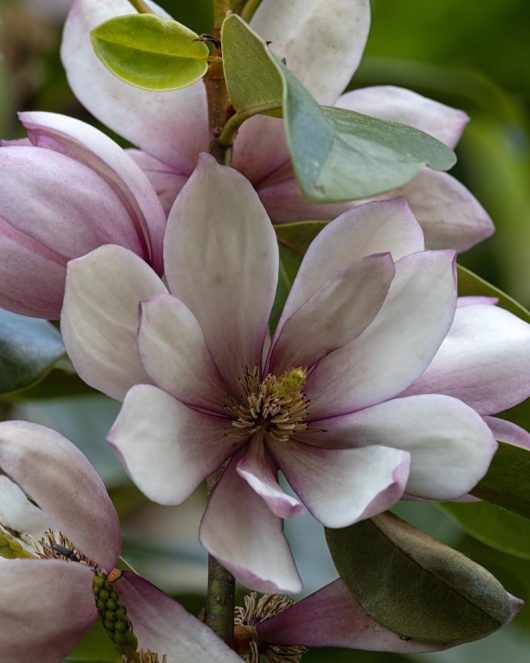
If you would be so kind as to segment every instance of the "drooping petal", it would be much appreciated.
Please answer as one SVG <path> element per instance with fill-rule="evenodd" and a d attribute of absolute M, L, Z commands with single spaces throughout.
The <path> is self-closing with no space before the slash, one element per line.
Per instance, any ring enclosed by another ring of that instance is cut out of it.
<path fill-rule="evenodd" d="M 45 516 L 87 557 L 107 569 L 112 569 L 119 554 L 121 543 L 119 521 L 102 480 L 88 460 L 74 445 L 61 435 L 46 427 L 25 422 L 11 421 L 0 423 L 0 469 L 14 482 L 41 508 Z"/>
<path fill-rule="evenodd" d="M 240 457 L 235 457 L 226 468 L 210 499 L 200 526 L 199 537 L 201 544 L 243 584 L 260 592 L 275 592 L 298 593 L 302 586 L 287 542 L 283 533 L 282 520 L 274 515 L 263 499 L 237 474 L 236 467 Z"/>
<path fill-rule="evenodd" d="M 144 494 L 154 501 L 163 504 L 179 504 L 189 497 L 198 485 L 215 470 L 241 445 L 244 439 L 229 435 L 232 430 L 229 420 L 223 417 L 213 416 L 193 410 L 158 388 L 148 385 L 137 385 L 127 393 L 120 413 L 107 438 L 117 452 L 132 479 Z"/>
<path fill-rule="evenodd" d="M 396 263 L 396 274 L 382 308 L 372 324 L 354 341 L 321 360 L 309 376 L 305 391 L 311 401 L 310 416 L 312 420 L 354 411 L 385 400 L 398 394 L 422 373 L 432 360 L 451 326 L 456 306 L 456 286 L 454 270 L 454 253 L 450 251 L 420 252 L 406 257 Z"/>
<path fill-rule="evenodd" d="M 270 312 L 275 294 L 278 269 L 278 248 L 273 228 L 257 195 L 248 181 L 233 169 L 218 165 L 212 157 L 203 155 L 198 166 L 179 196 L 170 214 L 164 248 L 166 274 L 171 292 L 188 306 L 198 320 L 209 348 L 222 376 L 232 389 L 237 389 L 237 379 L 244 367 L 259 366 Z"/>
<path fill-rule="evenodd" d="M 161 295 L 141 304 L 138 340 L 138 348 L 144 367 L 155 383 L 185 404 L 224 414 L 228 391 L 221 378 L 205 343 L 203 334 L 197 320 L 186 306 L 176 298 L 169 295 Z"/>
<path fill-rule="evenodd" d="M 336 104 L 337 107 L 354 111 L 383 120 L 398 122 L 418 129 L 429 134 L 453 148 L 456 146 L 469 119 L 468 115 L 462 111 L 422 96 L 410 90 L 394 86 L 373 86 L 350 91 L 340 97 Z"/>
<path fill-rule="evenodd" d="M 241 659 L 221 640 L 214 634 L 212 630 L 186 611 L 183 607 L 145 579 L 131 572 L 124 572 L 114 585 L 125 605 L 139 643 L 139 649 L 159 654 L 160 661 L 165 654 L 169 663 L 193 661 L 218 661 L 222 663 L 240 663 Z"/>
<path fill-rule="evenodd" d="M 395 262 L 406 255 L 423 250 L 424 246 L 421 228 L 403 198 L 394 200 L 367 204 L 347 212 L 326 226 L 312 242 L 304 258 L 284 308 L 279 326 L 289 317 L 325 283 L 354 261 L 374 254 L 390 252 Z"/>
<path fill-rule="evenodd" d="M 496 417 L 486 416 L 484 420 L 492 432 L 496 440 L 508 443 L 513 445 L 522 447 L 530 450 L 530 433 L 524 429 L 510 421 Z"/>
<path fill-rule="evenodd" d="M 62 153 L 75 159 L 97 172 L 113 189 L 129 213 L 131 230 L 135 230 L 139 237 L 139 243 L 144 249 L 144 255 L 158 272 L 162 272 L 162 243 L 166 220 L 163 209 L 145 174 L 122 148 L 110 138 L 97 129 L 76 119 L 60 114 L 41 112 L 19 113 L 19 118 L 26 129 L 33 144 Z M 114 219 L 105 219 L 106 224 L 112 229 L 115 223 Z M 117 239 L 112 243 L 120 243 Z"/>
<path fill-rule="evenodd" d="M 236 471 L 249 485 L 255 492 L 263 498 L 273 513 L 279 518 L 287 518 L 302 515 L 304 511 L 304 507 L 296 498 L 286 494 L 279 485 L 277 477 L 277 468 L 270 455 L 266 449 L 261 435 L 255 435 L 236 466 Z"/>
<path fill-rule="evenodd" d="M 310 367 L 321 358 L 359 336 L 373 320 L 379 311 L 384 301 L 395 273 L 394 263 L 389 253 L 370 256 L 356 261 L 326 283 L 296 311 L 282 326 L 277 328 L 276 341 L 273 345 L 271 360 L 271 370 L 277 374 L 296 366 Z"/>
<path fill-rule="evenodd" d="M 97 616 L 91 585 L 92 571 L 87 565 L 56 560 L 10 560 L 0 566 L 0 585 L 2 589 L 2 600 L 0 604 L 0 659 L 8 663 L 56 663 L 67 657 L 83 637 Z"/>
<path fill-rule="evenodd" d="M 177 172 L 168 165 L 160 161 L 144 152 L 134 149 L 130 149 L 126 151 L 130 156 L 144 172 L 158 196 L 164 210 L 166 217 L 169 213 L 177 196 L 189 177 L 187 174 L 181 174 Z"/>
<path fill-rule="evenodd" d="M 99 120 L 131 142 L 155 157 L 175 167 L 178 172 L 190 173 L 195 165 L 198 153 L 208 149 L 208 125 L 206 95 L 202 81 L 184 89 L 164 92 L 146 91 L 123 82 L 106 69 L 94 53 L 90 40 L 90 31 L 98 25 L 115 16 L 137 13 L 127 0 L 75 0 L 64 27 L 61 55 L 71 89 L 84 106 Z M 162 13 L 161 8 L 156 8 L 157 13 Z"/>
<path fill-rule="evenodd" d="M 497 445 L 489 428 L 475 411 L 457 399 L 442 395 L 433 394 L 394 399 L 344 416 L 315 422 L 315 426 L 323 428 L 327 432 L 309 434 L 312 443 L 328 446 L 361 447 L 368 445 L 384 445 L 407 451 L 411 454 L 410 474 L 406 489 L 407 494 L 429 499 L 441 500 L 458 498 L 471 490 L 487 471 Z"/>
<path fill-rule="evenodd" d="M 398 653 L 419 653 L 436 650 L 434 646 L 412 640 L 406 640 L 377 622 L 368 615 L 340 579 L 302 599 L 283 612 L 256 625 L 259 641 L 264 643 L 282 645 L 303 645 L 309 647 L 337 647 L 371 651 L 388 651 Z"/>
<path fill-rule="evenodd" d="M 453 324 L 447 336 L 427 370 L 406 390 L 406 394 L 437 393 L 449 394 L 465 402 L 483 415 L 493 414 L 511 407 L 530 396 L 530 325 L 504 309 L 489 305 L 480 304 L 472 306 L 458 307 Z"/>
<path fill-rule="evenodd" d="M 313 447 L 295 440 L 271 445 L 271 452 L 291 485 L 313 516 L 327 527 L 338 528 L 344 527 L 387 510 L 403 495 L 409 472 L 410 456 L 408 452 L 381 446 L 373 446 L 356 449 L 337 449 Z"/>
<path fill-rule="evenodd" d="M 162 282 L 151 268 L 136 255 L 118 246 L 107 245 L 100 248 L 68 264 L 64 304 L 61 316 L 61 330 L 68 353 L 77 371 L 84 381 L 111 397 L 122 400 L 128 389 L 135 384 L 151 382 L 140 360 L 137 347 L 138 308 L 140 301 L 168 292 Z"/>

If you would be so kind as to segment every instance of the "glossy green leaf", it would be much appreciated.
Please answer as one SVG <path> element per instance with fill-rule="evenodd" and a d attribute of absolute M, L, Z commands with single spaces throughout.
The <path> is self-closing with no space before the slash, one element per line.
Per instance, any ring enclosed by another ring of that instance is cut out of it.
<path fill-rule="evenodd" d="M 54 364 L 64 353 L 64 349 L 60 334 L 54 326 L 47 321 L 18 315 L 4 310 L 0 310 L 0 393 L 4 394 L 24 389 L 42 380 Z"/>
<path fill-rule="evenodd" d="M 461 503 L 451 502 L 438 505 L 456 521 L 464 531 L 479 541 L 500 551 L 526 559 L 530 559 L 530 521 L 527 519 L 488 502 L 484 501 L 475 503 Z"/>
<path fill-rule="evenodd" d="M 530 323 L 530 313 L 527 309 L 501 290 L 486 281 L 465 267 L 458 265 L 458 291 L 460 296 L 479 296 L 496 297 L 499 301 L 499 306 L 509 311 L 529 323 Z"/>
<path fill-rule="evenodd" d="M 132 85 L 151 90 L 170 90 L 189 86 L 204 76 L 208 67 L 209 50 L 205 43 L 196 41 L 198 35 L 176 21 L 151 14 L 136 14 L 113 18 L 92 30 L 91 37 L 94 52 L 113 74 Z"/>
<path fill-rule="evenodd" d="M 471 492 L 475 496 L 504 508 L 523 517 L 530 519 L 530 450 L 509 444 L 501 442 L 486 475 Z"/>
<path fill-rule="evenodd" d="M 347 528 L 338 530 L 326 530 L 326 537 L 334 562 L 341 577 L 367 613 L 379 622 L 402 636 L 435 643 L 452 643 L 484 636 L 506 623 L 511 618 L 511 607 L 508 595 L 498 581 L 487 571 L 460 553 L 434 540 L 391 513 L 386 513 Z"/>
<path fill-rule="evenodd" d="M 448 170 L 455 162 L 455 155 L 447 146 L 421 131 L 397 123 L 387 122 L 342 109 L 321 107 L 282 62 L 274 56 L 265 43 L 235 14 L 225 20 L 222 31 L 223 60 L 227 85 L 231 101 L 241 121 L 257 113 L 273 114 L 281 111 L 284 119 L 287 141 L 295 172 L 301 190 L 308 201 L 319 202 L 347 201 L 371 196 L 400 187 L 410 181 L 424 165 L 440 170 Z"/>

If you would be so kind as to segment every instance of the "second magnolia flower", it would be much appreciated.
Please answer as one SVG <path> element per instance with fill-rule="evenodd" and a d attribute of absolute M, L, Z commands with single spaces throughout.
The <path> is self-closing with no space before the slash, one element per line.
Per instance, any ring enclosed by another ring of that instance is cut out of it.
<path fill-rule="evenodd" d="M 299 514 L 305 506 L 324 526 L 342 527 L 390 508 L 405 492 L 421 498 L 454 499 L 468 492 L 485 473 L 497 445 L 483 418 L 457 398 L 433 393 L 396 398 L 427 369 L 452 325 L 457 301 L 453 251 L 425 251 L 422 230 L 403 199 L 365 205 L 341 216 L 320 233 L 305 256 L 272 340 L 268 334 L 268 322 L 277 287 L 278 249 L 273 228 L 253 188 L 242 175 L 205 155 L 171 211 L 163 253 L 169 289 L 143 260 L 123 247 L 107 246 L 69 263 L 62 329 L 67 349 L 80 375 L 88 383 L 125 403 L 109 438 L 138 486 L 154 501 L 178 505 L 207 477 L 227 461 L 222 477 L 210 499 L 200 529 L 201 543 L 245 584 L 262 591 L 299 591 L 301 584 L 282 529 L 282 518 Z M 276 480 L 280 468 L 300 499 L 285 494 Z"/>

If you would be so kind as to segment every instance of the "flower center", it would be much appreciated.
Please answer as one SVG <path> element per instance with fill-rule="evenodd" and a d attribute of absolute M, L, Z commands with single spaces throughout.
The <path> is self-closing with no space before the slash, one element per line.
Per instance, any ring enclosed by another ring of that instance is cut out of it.
<path fill-rule="evenodd" d="M 269 594 L 262 595 L 252 592 L 244 598 L 244 607 L 235 607 L 234 635 L 237 652 L 246 663 L 300 663 L 303 655 L 308 651 L 304 646 L 293 646 L 273 645 L 259 642 L 258 633 L 256 625 L 275 615 L 282 613 L 295 602 L 289 597 Z"/>
<path fill-rule="evenodd" d="M 33 541 L 37 556 L 43 559 L 59 559 L 65 561 L 71 561 L 85 564 L 93 568 L 96 572 L 100 571 L 100 566 L 95 562 L 82 554 L 74 544 L 65 536 L 60 532 L 57 536 L 53 531 L 49 530 L 39 541 Z"/>
<path fill-rule="evenodd" d="M 237 435 L 252 435 L 260 430 L 274 441 L 283 442 L 287 441 L 293 433 L 307 430 L 306 418 L 308 413 L 308 401 L 305 396 L 303 390 L 307 377 L 307 372 L 300 367 L 291 369 L 278 377 L 270 373 L 261 381 L 259 367 L 251 369 L 246 368 L 239 382 L 242 393 L 240 400 L 230 398 L 226 405 L 226 409 L 233 417 L 232 425 L 238 430 Z"/>

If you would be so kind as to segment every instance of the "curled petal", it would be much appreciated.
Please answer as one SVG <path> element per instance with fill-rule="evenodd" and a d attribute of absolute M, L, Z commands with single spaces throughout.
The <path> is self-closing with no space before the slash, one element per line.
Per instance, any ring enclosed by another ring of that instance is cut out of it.
<path fill-rule="evenodd" d="M 69 263 L 68 268 L 64 304 L 61 316 L 61 329 L 67 351 L 79 374 L 84 381 L 111 397 L 121 400 L 132 385 L 151 382 L 140 360 L 137 347 L 138 307 L 141 301 L 166 292 L 165 286 L 152 269 L 136 255 L 118 246 L 108 245 L 100 248 L 83 257 Z"/>
<path fill-rule="evenodd" d="M 112 569 L 118 556 L 121 543 L 119 522 L 114 508 L 101 479 L 86 457 L 68 440 L 51 429 L 35 424 L 14 421 L 0 423 L 0 469 L 15 483 L 41 508 L 45 517 L 51 521 L 57 529 L 67 536 L 84 555 L 107 569 Z"/>
<path fill-rule="evenodd" d="M 241 659 L 213 633 L 213 631 L 190 614 L 180 605 L 142 577 L 129 572 L 124 572 L 114 585 L 118 593 L 125 604 L 141 649 L 159 654 L 160 661 L 165 654 L 169 663 L 193 661 L 215 661 L 221 663 L 240 663 Z"/>
<path fill-rule="evenodd" d="M 258 591 L 271 593 L 278 592 L 298 593 L 301 589 L 301 583 L 287 542 L 284 536 L 281 519 L 275 516 L 262 498 L 237 474 L 236 467 L 240 457 L 236 456 L 226 468 L 210 499 L 201 523 L 199 535 L 201 544 L 243 584 Z"/>
<path fill-rule="evenodd" d="M 98 25 L 116 16 L 136 13 L 131 4 L 126 0 L 75 0 L 64 27 L 61 55 L 71 89 L 84 106 L 99 120 L 131 142 L 160 160 L 173 166 L 178 172 L 190 173 L 196 163 L 197 155 L 208 148 L 208 126 L 206 93 L 202 82 L 180 90 L 161 92 L 147 91 L 127 84 L 116 77 L 100 62 L 93 51 L 90 39 L 90 31 Z M 164 13 L 153 2 L 156 13 Z"/>
<path fill-rule="evenodd" d="M 90 567 L 78 563 L 55 560 L 12 560 L 0 565 L 0 585 L 2 589 L 2 600 L 0 604 L 0 659 L 5 662 L 44 663 L 55 663 L 64 659 L 80 641 L 96 618 L 97 613 L 92 591 L 92 573 Z"/>
<path fill-rule="evenodd" d="M 510 421 L 495 417 L 487 416 L 484 420 L 492 432 L 496 440 L 504 442 L 530 450 L 530 433 L 524 429 Z"/>
<path fill-rule="evenodd" d="M 109 441 L 118 453 L 133 481 L 152 500 L 162 504 L 179 504 L 189 497 L 199 483 L 216 470 L 231 453 L 241 445 L 242 439 L 228 434 L 233 430 L 228 419 L 199 412 L 188 407 L 161 390 L 149 385 L 137 385 L 128 392 L 119 415 L 108 436 Z"/>
<path fill-rule="evenodd" d="M 403 495 L 409 472 L 410 456 L 407 452 L 380 446 L 372 446 L 361 449 L 336 449 L 315 447 L 293 441 L 273 444 L 271 452 L 291 485 L 308 509 L 323 525 L 333 528 L 342 528 L 387 510 Z"/>

